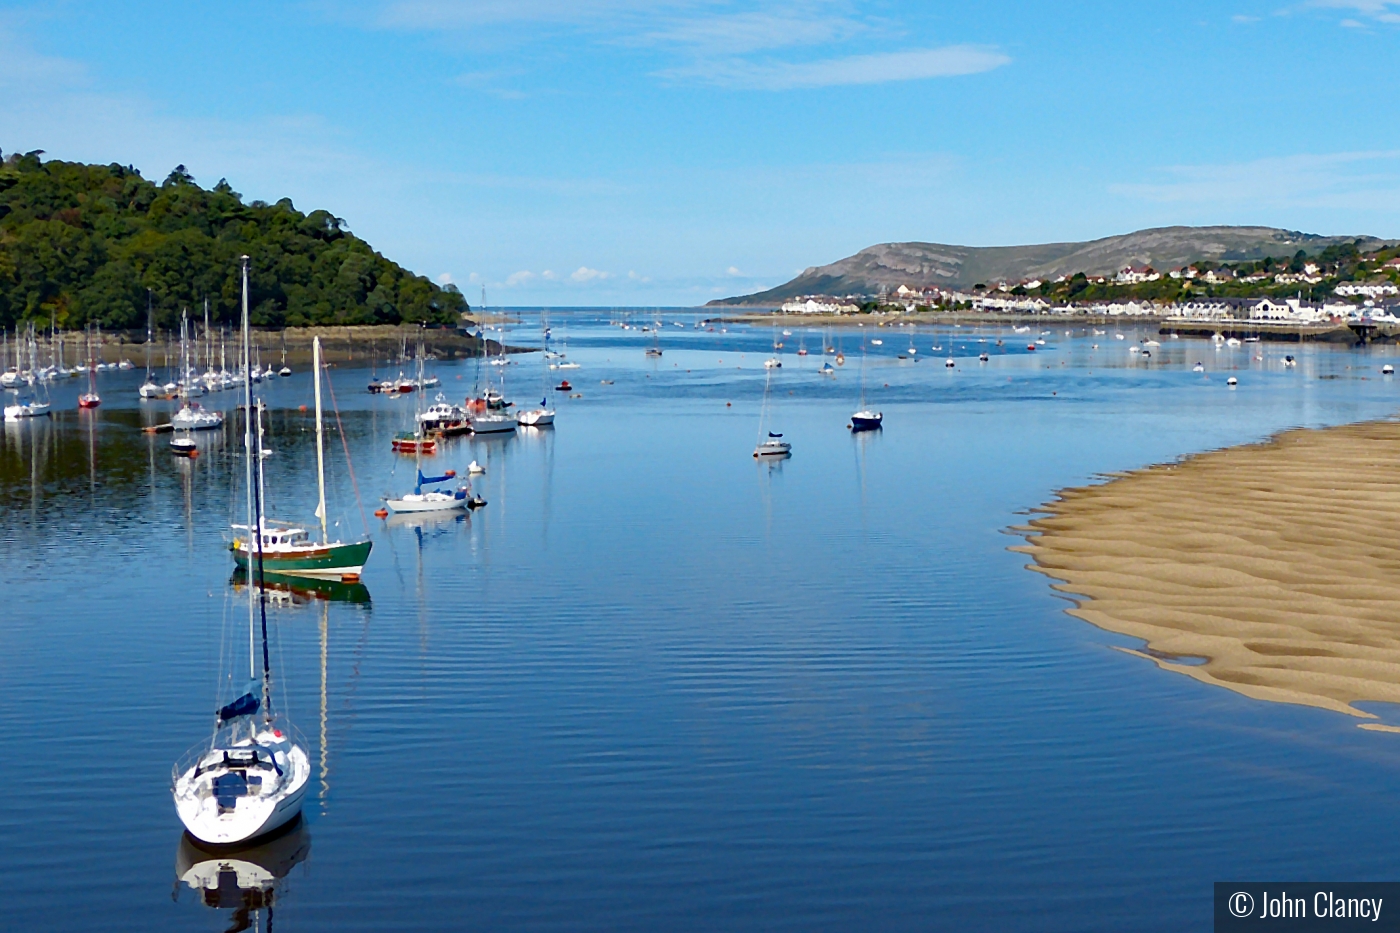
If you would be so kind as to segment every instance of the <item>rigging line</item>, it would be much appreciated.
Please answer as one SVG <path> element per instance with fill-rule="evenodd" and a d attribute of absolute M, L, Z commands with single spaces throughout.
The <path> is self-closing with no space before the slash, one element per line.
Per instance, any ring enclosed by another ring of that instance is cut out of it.
<path fill-rule="evenodd" d="M 272 718 L 270 669 L 267 636 L 266 596 L 263 554 L 263 520 L 260 494 L 263 478 L 262 474 L 261 419 L 261 401 L 259 398 L 257 413 L 258 429 L 254 434 L 253 457 L 256 482 L 253 486 L 253 495 L 256 529 L 254 538 L 257 551 L 257 591 L 261 622 L 262 657 L 263 665 L 263 703 L 264 721 L 271 724 Z"/>
<path fill-rule="evenodd" d="M 347 466 L 356 498 L 358 507 L 362 520 L 362 528 L 367 538 L 369 534 L 367 519 L 357 481 L 353 468 L 353 464 L 348 447 L 348 441 L 344 431 L 333 387 L 327 367 L 323 365 L 323 374 L 332 402 L 337 424 L 337 428 L 346 457 Z"/>

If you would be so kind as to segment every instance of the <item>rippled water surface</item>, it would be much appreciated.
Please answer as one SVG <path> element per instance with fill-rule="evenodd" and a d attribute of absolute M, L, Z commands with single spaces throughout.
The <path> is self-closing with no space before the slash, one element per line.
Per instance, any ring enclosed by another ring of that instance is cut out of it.
<path fill-rule="evenodd" d="M 614 930 L 1205 929 L 1211 915 L 1211 882 L 1231 878 L 1394 879 L 1397 736 L 1358 731 L 1348 716 L 1259 702 L 1156 669 L 1112 648 L 1128 642 L 1065 615 L 1044 577 L 1026 571 L 1007 529 L 1060 487 L 1295 425 L 1327 425 L 1393 413 L 1400 387 L 1378 374 L 1389 350 L 1163 341 L 1149 363 L 1126 347 L 1153 334 L 884 329 L 865 366 L 868 403 L 884 412 L 882 432 L 854 436 L 845 428 L 860 396 L 860 332 L 838 338 L 847 362 L 825 378 L 818 330 L 783 337 L 783 367 L 772 374 L 768 425 L 795 445 L 790 461 L 757 463 L 770 328 L 696 328 L 697 315 L 667 311 L 659 360 L 643 356 L 653 337 L 582 312 L 552 318 L 579 369 L 545 372 L 538 353 L 505 368 L 507 395 L 526 404 L 563 377 L 557 428 L 512 437 L 448 441 L 431 468 L 464 469 L 473 458 L 488 468 L 475 485 L 490 505 L 462 520 L 386 523 L 367 515 L 374 546 L 359 602 L 277 593 L 270 609 L 280 697 L 307 737 L 316 769 L 303 828 L 274 856 L 284 877 L 274 893 L 277 930 L 413 929 Z M 102 374 L 103 406 L 93 414 L 74 410 L 78 386 L 56 389 L 52 422 L 6 425 L 0 435 L 0 723 L 6 793 L 0 797 L 0 881 L 9 928 L 224 930 L 268 923 L 267 913 L 203 904 L 179 878 L 191 861 L 168 792 L 171 762 L 205 733 L 218 700 L 220 671 L 246 661 L 244 592 L 232 584 L 227 525 L 240 514 L 242 473 L 233 427 L 190 462 L 169 456 L 165 438 L 139 432 L 169 408 L 134 400 L 140 372 Z M 412 485 L 412 458 L 389 452 L 391 434 L 409 425 L 414 401 L 369 395 L 357 368 L 332 371 L 343 433 L 330 418 L 331 517 L 346 535 L 388 494 Z M 310 379 L 302 373 L 270 385 L 268 485 L 271 514 L 312 523 L 315 498 Z M 459 401 L 479 378 L 472 361 L 435 364 L 444 393 Z M 539 326 L 528 314 L 510 342 L 530 343 Z"/>

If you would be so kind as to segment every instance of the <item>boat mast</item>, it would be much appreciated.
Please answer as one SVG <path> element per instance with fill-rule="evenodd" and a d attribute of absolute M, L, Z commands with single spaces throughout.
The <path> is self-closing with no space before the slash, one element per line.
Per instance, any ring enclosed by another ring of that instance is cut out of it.
<path fill-rule="evenodd" d="M 320 518 L 323 545 L 329 543 L 328 538 L 325 487 L 322 415 L 321 364 L 321 345 L 319 335 L 313 338 L 313 357 L 316 417 L 316 441 L 318 476 L 318 506 L 315 514 Z"/>
<path fill-rule="evenodd" d="M 253 462 L 255 457 L 252 424 L 253 414 L 251 380 L 245 380 L 245 415 L 246 513 L 250 583 L 249 592 L 249 650 L 250 680 L 255 677 L 255 646 L 256 588 L 262 584 L 261 578 L 252 582 L 251 557 L 255 546 L 261 557 L 261 545 L 260 524 L 255 530 L 254 519 L 254 489 Z M 242 321 L 243 355 L 245 371 L 249 358 L 248 269 L 249 256 L 241 256 L 242 275 Z"/>

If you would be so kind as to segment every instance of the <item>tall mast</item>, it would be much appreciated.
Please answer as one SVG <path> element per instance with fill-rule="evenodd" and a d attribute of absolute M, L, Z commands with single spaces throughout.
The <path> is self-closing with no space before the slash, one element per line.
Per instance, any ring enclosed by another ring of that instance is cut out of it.
<path fill-rule="evenodd" d="M 255 622 L 257 603 L 257 587 L 262 584 L 261 579 L 253 580 L 252 554 L 255 547 L 261 553 L 261 527 L 254 524 L 254 488 L 253 465 L 255 456 L 252 423 L 254 412 L 252 403 L 251 380 L 245 380 L 245 410 L 246 516 L 248 539 L 249 576 L 252 583 L 249 587 L 249 648 L 250 680 L 255 677 Z M 250 258 L 246 255 L 240 257 L 242 270 L 242 318 L 243 356 L 245 371 L 249 360 L 248 264 Z"/>
<path fill-rule="evenodd" d="M 329 543 L 328 536 L 325 489 L 322 415 L 321 366 L 321 345 L 319 335 L 313 338 L 313 358 L 316 416 L 316 441 L 318 476 L 318 506 L 316 513 L 320 520 L 323 544 Z"/>

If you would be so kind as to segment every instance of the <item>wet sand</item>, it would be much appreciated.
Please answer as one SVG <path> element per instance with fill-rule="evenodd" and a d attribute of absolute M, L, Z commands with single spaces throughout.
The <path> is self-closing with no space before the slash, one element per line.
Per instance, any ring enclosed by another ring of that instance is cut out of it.
<path fill-rule="evenodd" d="M 1316 706 L 1368 719 L 1377 718 L 1353 705 L 1360 700 L 1400 703 L 1400 421 L 1285 431 L 1266 442 L 1210 452 L 1112 477 L 1101 485 L 1067 489 L 1026 526 L 1027 544 L 1013 549 L 1032 555 L 1034 569 L 1060 581 L 1054 588 L 1081 598 L 1071 614 L 1103 629 L 1143 639 L 1146 649 L 1133 652 L 1167 669 L 1259 699 Z M 1376 722 L 1361 727 L 1400 732 Z"/>

